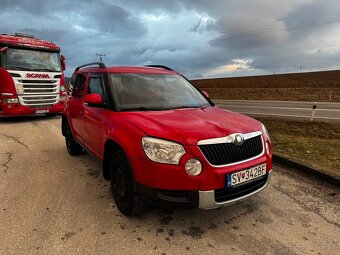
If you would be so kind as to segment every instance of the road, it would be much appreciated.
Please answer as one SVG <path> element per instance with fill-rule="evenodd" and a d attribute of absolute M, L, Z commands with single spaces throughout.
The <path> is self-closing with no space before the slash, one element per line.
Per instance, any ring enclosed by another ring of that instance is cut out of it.
<path fill-rule="evenodd" d="M 50 118 L 35 117 L 11 120 L 0 122 L 0 254 L 174 254 L 339 254 L 340 246 L 339 206 L 340 202 L 339 188 L 274 164 L 272 181 L 265 190 L 249 199 L 221 209 L 207 211 L 199 210 L 179 210 L 172 212 L 151 208 L 141 216 L 130 218 L 123 216 L 117 209 L 111 195 L 109 183 L 102 178 L 100 163 L 85 154 L 75 157 L 68 155 L 63 138 L 60 133 L 60 117 Z"/>
<path fill-rule="evenodd" d="M 270 101 L 248 100 L 213 100 L 217 105 L 221 107 L 229 110 L 238 112 L 249 115 L 257 116 L 261 115 L 266 116 L 295 119 L 310 119 L 314 102 L 281 101 Z M 340 122 L 340 103 L 317 102 L 317 105 L 315 115 L 315 120 L 327 121 L 334 122 Z"/>

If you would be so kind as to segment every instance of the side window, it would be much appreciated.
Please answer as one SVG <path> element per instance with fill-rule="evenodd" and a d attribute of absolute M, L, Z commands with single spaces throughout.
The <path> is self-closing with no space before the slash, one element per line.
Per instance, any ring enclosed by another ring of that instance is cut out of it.
<path fill-rule="evenodd" d="M 105 90 L 103 85 L 103 81 L 101 76 L 95 76 L 90 78 L 88 89 L 88 94 L 96 93 L 102 96 L 103 100 L 103 103 L 106 103 L 107 101 Z"/>
<path fill-rule="evenodd" d="M 103 98 L 104 93 L 102 83 L 101 77 L 91 77 L 90 80 L 88 90 L 88 94 L 96 93 L 102 96 Z"/>
<path fill-rule="evenodd" d="M 74 79 L 73 83 L 72 96 L 82 98 L 84 93 L 83 92 L 86 79 L 85 75 L 83 74 L 77 74 L 75 78 Z"/>

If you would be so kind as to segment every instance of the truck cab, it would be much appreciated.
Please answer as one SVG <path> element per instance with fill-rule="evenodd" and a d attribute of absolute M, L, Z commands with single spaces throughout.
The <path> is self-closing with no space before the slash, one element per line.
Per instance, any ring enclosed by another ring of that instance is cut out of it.
<path fill-rule="evenodd" d="M 55 114 L 63 111 L 65 104 L 66 96 L 64 75 L 65 65 L 64 57 L 60 53 L 60 48 L 53 43 L 38 39 L 31 35 L 19 34 L 12 35 L 0 35 L 0 117 L 15 116 L 33 114 Z"/>

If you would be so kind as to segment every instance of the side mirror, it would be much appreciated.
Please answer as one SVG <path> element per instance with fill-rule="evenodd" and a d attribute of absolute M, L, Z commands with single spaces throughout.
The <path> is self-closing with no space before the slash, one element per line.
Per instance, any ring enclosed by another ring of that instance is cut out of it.
<path fill-rule="evenodd" d="M 84 104 L 90 106 L 101 106 L 102 104 L 102 99 L 101 95 L 100 95 L 96 93 L 91 93 L 93 94 L 89 94 L 85 96 L 84 100 Z"/>
<path fill-rule="evenodd" d="M 9 47 L 4 47 L 0 49 L 0 52 L 4 54 L 7 52 L 8 48 Z"/>
<path fill-rule="evenodd" d="M 61 61 L 62 69 L 64 72 L 66 70 L 66 66 L 65 59 L 64 55 L 61 55 L 60 59 L 61 57 Z"/>
<path fill-rule="evenodd" d="M 205 96 L 209 98 L 209 94 L 205 91 L 202 91 L 202 92 Z"/>

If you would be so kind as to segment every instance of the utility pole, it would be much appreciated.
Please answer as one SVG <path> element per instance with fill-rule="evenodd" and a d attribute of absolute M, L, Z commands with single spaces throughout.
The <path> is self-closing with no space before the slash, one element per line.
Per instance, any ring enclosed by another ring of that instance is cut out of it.
<path fill-rule="evenodd" d="M 100 62 L 104 62 L 102 60 L 102 56 L 103 57 L 107 56 L 105 54 L 97 53 L 96 52 L 97 57 L 98 55 L 100 59 Z"/>

